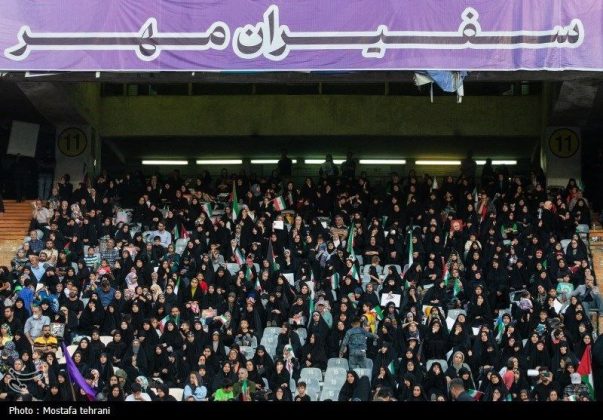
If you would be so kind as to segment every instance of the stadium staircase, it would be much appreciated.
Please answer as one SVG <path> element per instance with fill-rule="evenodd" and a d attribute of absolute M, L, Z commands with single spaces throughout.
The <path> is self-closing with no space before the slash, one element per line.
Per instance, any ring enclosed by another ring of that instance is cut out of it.
<path fill-rule="evenodd" d="M 593 271 L 594 271 L 596 282 L 600 290 L 603 290 L 603 228 L 599 222 L 599 214 L 593 214 L 592 220 L 596 221 L 593 225 L 589 233 L 589 246 L 591 255 Z M 598 333 L 603 334 L 603 315 L 600 314 L 598 321 Z"/>
<path fill-rule="evenodd" d="M 5 213 L 0 215 L 0 265 L 10 266 L 10 262 L 19 246 L 23 241 L 25 236 L 27 235 L 32 215 L 32 208 L 30 200 L 18 203 L 14 200 L 4 200 Z"/>

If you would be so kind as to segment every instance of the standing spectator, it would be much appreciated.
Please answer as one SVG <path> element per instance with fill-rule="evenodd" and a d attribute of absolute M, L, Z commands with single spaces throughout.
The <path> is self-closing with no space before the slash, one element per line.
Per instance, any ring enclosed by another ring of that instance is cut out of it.
<path fill-rule="evenodd" d="M 287 150 L 283 149 L 281 153 L 281 157 L 277 164 L 277 169 L 279 177 L 284 180 L 290 178 L 292 174 L 292 161 L 287 155 Z"/>
<path fill-rule="evenodd" d="M 368 327 L 361 327 L 361 321 L 359 318 L 355 318 L 352 322 L 352 328 L 346 332 L 339 353 L 339 357 L 342 358 L 347 347 L 350 369 L 359 368 L 366 368 L 367 340 L 370 338 L 376 338 L 376 336 L 368 331 Z"/>
<path fill-rule="evenodd" d="M 38 177 L 38 198 L 45 200 L 49 198 L 53 182 L 55 162 L 51 154 L 50 150 L 46 150 L 43 156 L 37 161 Z"/>

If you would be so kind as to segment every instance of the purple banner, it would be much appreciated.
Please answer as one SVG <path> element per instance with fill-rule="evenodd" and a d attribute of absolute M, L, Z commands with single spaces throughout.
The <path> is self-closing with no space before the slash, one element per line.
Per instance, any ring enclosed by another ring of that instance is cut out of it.
<path fill-rule="evenodd" d="M 66 362 L 67 369 L 70 380 L 77 385 L 80 389 L 84 390 L 85 393 L 89 401 L 95 401 L 96 397 L 96 393 L 86 381 L 78 369 L 74 362 L 72 357 L 68 351 L 66 345 L 62 342 L 62 349 Z"/>
<path fill-rule="evenodd" d="M 366 70 L 603 70 L 603 0 L 236 0 L 0 0 L 0 69 L 6 71 L 331 71 Z"/>

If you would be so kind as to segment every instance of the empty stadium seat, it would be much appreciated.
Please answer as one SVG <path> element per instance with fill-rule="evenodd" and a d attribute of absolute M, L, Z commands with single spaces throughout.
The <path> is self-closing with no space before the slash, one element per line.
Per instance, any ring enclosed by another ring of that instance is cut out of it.
<path fill-rule="evenodd" d="M 226 266 L 227 269 L 232 276 L 236 275 L 241 269 L 240 265 L 235 263 L 227 263 Z"/>
<path fill-rule="evenodd" d="M 304 380 L 307 383 L 312 380 L 315 380 L 319 382 L 322 381 L 322 371 L 318 368 L 306 367 L 301 370 L 300 375 L 300 380 Z"/>
<path fill-rule="evenodd" d="M 307 337 L 307 331 L 304 327 L 295 329 L 295 331 L 299 337 L 300 343 L 303 346 L 305 344 Z"/>
<path fill-rule="evenodd" d="M 323 389 L 320 395 L 320 401 L 330 400 L 334 401 L 338 401 L 339 394 L 341 387 L 337 388 L 323 388 Z"/>
<path fill-rule="evenodd" d="M 182 254 L 186 248 L 187 243 L 188 245 L 189 239 L 190 238 L 181 238 L 175 241 L 175 252 L 179 254 L 179 255 L 183 255 Z"/>
<path fill-rule="evenodd" d="M 105 346 L 109 343 L 113 341 L 113 337 L 111 336 L 100 336 L 100 340 Z"/>
<path fill-rule="evenodd" d="M 183 399 L 184 388 L 169 388 L 169 395 L 173 396 L 176 400 L 177 401 L 182 401 Z"/>
<path fill-rule="evenodd" d="M 324 383 L 325 386 L 341 386 L 345 382 L 346 378 L 347 370 L 349 369 L 345 368 L 334 367 L 332 368 L 328 368 L 325 374 Z"/>
<path fill-rule="evenodd" d="M 255 351 L 253 347 L 249 346 L 239 346 L 239 350 L 245 357 L 248 360 L 252 359 L 254 355 Z"/>
<path fill-rule="evenodd" d="M 561 246 L 565 254 L 566 252 L 567 254 L 567 248 L 571 241 L 571 239 L 564 239 L 560 241 Z"/>
<path fill-rule="evenodd" d="M 450 309 L 448 312 L 447 317 L 455 321 L 460 313 L 466 316 L 466 311 L 463 309 Z"/>

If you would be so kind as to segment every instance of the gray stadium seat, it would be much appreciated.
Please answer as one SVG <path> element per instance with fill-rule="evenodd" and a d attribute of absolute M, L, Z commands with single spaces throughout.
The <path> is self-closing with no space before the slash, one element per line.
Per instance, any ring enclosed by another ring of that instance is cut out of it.
<path fill-rule="evenodd" d="M 241 269 L 239 264 L 233 263 L 227 263 L 226 266 L 227 270 L 229 271 L 231 275 L 236 275 L 240 269 Z"/>
<path fill-rule="evenodd" d="M 300 380 L 302 380 L 306 382 L 307 383 L 313 380 L 315 380 L 318 382 L 322 381 L 322 371 L 318 368 L 306 367 L 308 368 L 303 368 L 300 373 Z"/>
<path fill-rule="evenodd" d="M 388 274 L 388 269 L 389 267 L 393 267 L 397 270 L 398 274 L 402 274 L 402 269 L 400 265 L 394 264 L 388 264 L 383 267 L 383 274 L 386 275 Z"/>
<path fill-rule="evenodd" d="M 367 376 L 370 382 L 372 379 L 372 370 L 367 368 L 357 368 L 353 370 L 358 374 L 359 377 L 366 376 Z"/>
<path fill-rule="evenodd" d="M 368 264 L 363 267 L 362 275 L 363 274 L 369 274 L 369 270 L 371 266 L 372 265 Z M 383 267 L 379 265 L 377 266 L 376 267 L 378 276 L 379 275 L 383 274 Z"/>
<path fill-rule="evenodd" d="M 442 359 L 431 359 L 426 362 L 426 369 L 428 372 L 434 362 L 439 362 L 442 368 L 443 372 L 444 372 L 448 369 L 448 365 L 446 360 Z"/>
<path fill-rule="evenodd" d="M 299 328 L 295 329 L 295 334 L 296 332 L 298 336 L 300 341 L 301 346 L 303 346 L 305 343 L 307 339 L 307 330 L 304 328 Z"/>
<path fill-rule="evenodd" d="M 327 368 L 337 367 L 338 368 L 342 368 L 347 370 L 349 366 L 348 360 L 344 358 L 332 358 L 328 360 L 328 363 Z"/>
<path fill-rule="evenodd" d="M 337 388 L 323 388 L 323 389 L 320 395 L 320 401 L 330 400 L 334 401 L 338 401 L 339 394 L 341 387 Z"/>

